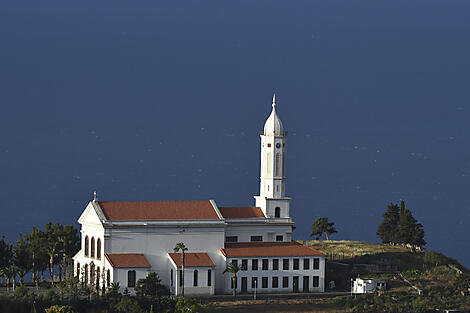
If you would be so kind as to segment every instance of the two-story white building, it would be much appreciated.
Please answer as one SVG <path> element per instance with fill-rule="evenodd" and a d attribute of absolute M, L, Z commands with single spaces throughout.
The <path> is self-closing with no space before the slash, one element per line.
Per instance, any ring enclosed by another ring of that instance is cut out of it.
<path fill-rule="evenodd" d="M 81 225 L 81 249 L 74 257 L 76 273 L 84 283 L 106 287 L 117 281 L 122 289 L 127 288 L 132 293 L 138 279 L 144 278 L 151 272 L 156 272 L 172 294 L 181 295 L 183 282 L 181 253 L 173 253 L 176 243 L 183 242 L 189 250 L 185 253 L 184 276 L 184 291 L 186 295 L 217 294 L 232 292 L 233 284 L 231 273 L 223 273 L 228 263 L 236 263 L 243 269 L 237 273 L 236 288 L 240 293 L 263 292 L 305 292 L 324 291 L 325 254 L 312 248 L 292 241 L 293 222 L 290 216 L 290 198 L 285 196 L 286 173 L 285 168 L 286 134 L 276 111 L 275 97 L 273 97 L 272 112 L 265 124 L 261 137 L 261 164 L 260 193 L 255 198 L 255 207 L 218 207 L 214 200 L 196 201 L 100 201 L 95 197 L 87 206 L 78 221 Z"/>

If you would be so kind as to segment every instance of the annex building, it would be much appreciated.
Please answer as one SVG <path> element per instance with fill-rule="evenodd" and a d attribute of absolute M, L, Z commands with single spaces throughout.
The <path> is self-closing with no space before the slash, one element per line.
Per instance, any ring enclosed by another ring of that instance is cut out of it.
<path fill-rule="evenodd" d="M 112 282 L 119 282 L 122 291 L 125 287 L 133 294 L 137 279 L 146 277 L 149 272 L 156 272 L 172 294 L 180 295 L 182 290 L 182 254 L 172 252 L 176 244 L 182 241 L 189 250 L 185 253 L 184 276 L 184 295 L 206 295 L 232 293 L 232 273 L 222 273 L 229 263 L 235 263 L 243 269 L 237 273 L 236 289 L 238 293 L 266 292 L 324 292 L 325 254 L 291 240 L 294 223 L 290 217 L 290 198 L 285 195 L 286 172 L 285 168 L 286 146 L 286 134 L 276 111 L 276 102 L 274 96 L 270 115 L 261 134 L 261 170 L 259 195 L 255 196 L 255 207 L 219 207 L 214 200 L 198 201 L 99 201 L 96 197 L 88 204 L 78 220 L 81 225 L 81 249 L 74 257 L 74 267 L 81 280 L 88 284 L 108 287 Z"/>

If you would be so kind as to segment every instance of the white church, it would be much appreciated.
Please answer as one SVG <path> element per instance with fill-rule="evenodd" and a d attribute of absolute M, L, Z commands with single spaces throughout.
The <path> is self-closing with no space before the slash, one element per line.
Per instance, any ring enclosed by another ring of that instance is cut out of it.
<path fill-rule="evenodd" d="M 185 254 L 184 275 L 184 295 L 205 295 L 232 293 L 232 273 L 222 273 L 229 263 L 235 263 L 243 269 L 237 273 L 236 287 L 237 293 L 323 292 L 325 287 L 325 254 L 292 240 L 293 222 L 290 216 L 290 198 L 285 195 L 286 172 L 285 168 L 286 134 L 276 111 L 276 103 L 274 95 L 271 113 L 265 124 L 261 137 L 261 170 L 259 195 L 255 197 L 255 207 L 218 207 L 214 200 L 196 201 L 100 201 L 95 197 L 87 206 L 77 221 L 81 224 L 81 249 L 74 257 L 74 267 L 81 280 L 87 284 L 109 287 L 111 283 L 119 283 L 122 292 L 126 287 L 133 294 L 138 279 L 144 278 L 151 272 L 157 272 L 163 285 L 167 286 L 172 294 L 181 296 L 183 283 L 182 274 L 182 254 L 173 252 L 176 243 L 183 242 L 188 249 Z"/>

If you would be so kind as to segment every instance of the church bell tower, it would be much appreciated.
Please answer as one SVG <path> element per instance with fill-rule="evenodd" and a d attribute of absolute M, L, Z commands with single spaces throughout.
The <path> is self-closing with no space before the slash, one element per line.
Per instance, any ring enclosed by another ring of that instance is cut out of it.
<path fill-rule="evenodd" d="M 274 93 L 272 105 L 272 112 L 265 123 L 263 132 L 261 134 L 261 165 L 260 188 L 259 196 L 255 196 L 256 206 L 260 207 L 268 218 L 289 218 L 290 198 L 285 196 L 285 186 L 286 176 L 285 165 L 286 135 L 283 126 L 276 112 L 276 99 Z"/>

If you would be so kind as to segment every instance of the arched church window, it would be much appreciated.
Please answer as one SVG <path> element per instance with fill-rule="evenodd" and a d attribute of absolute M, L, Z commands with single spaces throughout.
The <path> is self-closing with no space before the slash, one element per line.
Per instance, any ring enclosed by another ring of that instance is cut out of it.
<path fill-rule="evenodd" d="M 77 277 L 81 276 L 80 275 L 80 264 L 78 261 L 77 265 L 77 269 L 76 267 L 77 273 Z"/>
<path fill-rule="evenodd" d="M 111 282 L 110 277 L 110 271 L 108 268 L 106 277 L 107 281 L 107 287 L 110 287 L 110 280 Z"/>
<path fill-rule="evenodd" d="M 281 211 L 280 207 L 276 207 L 275 210 L 275 217 L 278 218 L 280 217 L 281 212 L 279 211 Z"/>
<path fill-rule="evenodd" d="M 97 240 L 96 255 L 96 257 L 97 259 L 101 259 L 101 240 L 99 237 Z"/>
<path fill-rule="evenodd" d="M 89 284 L 88 283 L 88 266 L 86 263 L 84 266 L 84 277 L 85 285 Z"/>
<path fill-rule="evenodd" d="M 89 239 L 87 235 L 85 238 L 84 248 L 84 252 L 85 256 L 89 256 Z"/>
<path fill-rule="evenodd" d="M 198 286 L 198 271 L 197 269 L 195 270 L 194 271 L 193 286 L 196 287 Z"/>
<path fill-rule="evenodd" d="M 136 271 L 134 270 L 129 270 L 128 273 L 128 287 L 132 288 L 135 287 L 136 281 Z"/>
<path fill-rule="evenodd" d="M 93 236 L 91 239 L 91 246 L 90 257 L 93 258 L 95 257 L 95 240 Z"/>
<path fill-rule="evenodd" d="M 170 276 L 170 286 L 173 286 L 174 282 L 174 273 L 173 269 L 171 269 Z"/>

